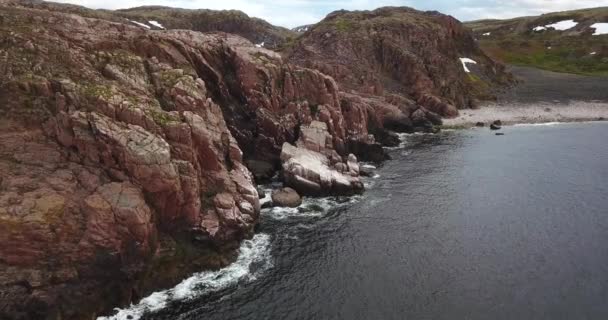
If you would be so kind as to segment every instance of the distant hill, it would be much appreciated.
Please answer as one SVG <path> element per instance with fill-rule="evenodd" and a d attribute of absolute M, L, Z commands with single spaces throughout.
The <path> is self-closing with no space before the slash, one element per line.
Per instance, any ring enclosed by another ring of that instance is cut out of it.
<path fill-rule="evenodd" d="M 435 12 L 425 12 L 405 7 L 385 7 L 370 11 L 335 11 L 298 38 L 285 54 L 290 62 L 307 67 L 317 69 L 335 78 L 342 88 L 375 95 L 398 94 L 410 98 L 444 116 L 454 115 L 454 107 L 461 108 L 476 107 L 478 99 L 484 100 L 492 98 L 491 88 L 511 81 L 503 66 L 489 59 L 477 45 L 472 34 L 457 20 L 452 17 Z M 444 101 L 448 105 L 428 107 L 439 100 Z M 440 99 L 428 99 L 429 94 Z"/>
<path fill-rule="evenodd" d="M 608 7 L 586 9 L 551 13 L 538 16 L 523 17 L 504 20 L 482 20 L 465 23 L 467 27 L 471 28 L 484 51 L 494 58 L 512 64 L 532 66 L 553 71 L 593 75 L 608 75 Z"/>
<path fill-rule="evenodd" d="M 219 11 L 202 9 L 197 10 L 183 9 L 159 6 L 146 6 L 114 11 L 110 10 L 94 10 L 82 6 L 33 0 L 11 0 L 20 4 L 34 8 L 77 14 L 82 16 L 107 20 L 124 23 L 126 19 L 143 28 L 156 29 L 187 29 L 202 32 L 225 32 L 239 35 L 256 44 L 272 49 L 277 49 L 295 37 L 298 34 L 286 28 L 275 26 L 261 19 L 249 16 L 242 11 L 234 10 L 223 10 Z"/>

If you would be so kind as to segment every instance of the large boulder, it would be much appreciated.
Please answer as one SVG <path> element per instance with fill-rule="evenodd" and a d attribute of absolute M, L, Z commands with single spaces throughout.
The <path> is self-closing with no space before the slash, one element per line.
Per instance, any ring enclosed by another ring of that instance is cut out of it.
<path fill-rule="evenodd" d="M 359 176 L 359 169 L 354 155 L 349 155 L 349 159 L 346 163 L 342 162 L 337 162 L 332 165 L 329 159 L 325 155 L 314 151 L 296 147 L 286 142 L 282 147 L 281 159 L 283 163 L 283 178 L 286 185 L 296 190 L 301 194 L 306 195 L 320 196 L 325 195 L 350 195 L 362 192 L 364 188 Z"/>
<path fill-rule="evenodd" d="M 302 204 L 302 200 L 299 194 L 292 188 L 287 187 L 278 190 L 274 190 L 271 195 L 272 201 L 274 206 L 283 207 L 297 207 Z"/>

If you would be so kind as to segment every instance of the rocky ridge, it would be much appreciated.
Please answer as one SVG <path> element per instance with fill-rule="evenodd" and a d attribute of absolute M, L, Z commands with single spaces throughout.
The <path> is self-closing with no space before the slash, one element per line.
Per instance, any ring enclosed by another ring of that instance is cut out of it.
<path fill-rule="evenodd" d="M 471 34 L 461 23 L 452 17 L 435 12 L 423 12 L 403 7 L 387 7 L 369 11 L 339 11 L 329 14 L 324 20 L 310 28 L 287 53 L 289 61 L 299 65 L 318 69 L 334 78 L 344 90 L 383 98 L 389 102 L 415 110 L 420 106 L 446 117 L 456 117 L 458 109 L 477 107 L 480 99 L 491 99 L 493 95 L 490 89 L 498 84 L 508 84 L 512 81 L 503 66 L 494 62 L 480 50 Z M 470 73 L 464 71 L 460 58 L 470 58 L 476 62 Z M 407 118 L 412 112 L 402 112 Z"/>

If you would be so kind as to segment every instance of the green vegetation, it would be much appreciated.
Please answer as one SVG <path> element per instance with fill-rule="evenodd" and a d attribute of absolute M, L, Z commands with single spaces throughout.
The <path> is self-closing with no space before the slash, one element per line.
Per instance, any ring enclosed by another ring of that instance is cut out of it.
<path fill-rule="evenodd" d="M 343 18 L 338 18 L 337 20 L 336 18 L 335 25 L 336 29 L 340 32 L 349 32 L 353 30 L 354 26 L 354 22 L 351 20 Z"/>
<path fill-rule="evenodd" d="M 109 99 L 114 95 L 114 91 L 112 87 L 107 85 L 99 84 L 86 84 L 81 87 L 81 91 L 84 96 L 91 99 L 105 99 L 105 100 Z"/>
<path fill-rule="evenodd" d="M 608 22 L 608 7 L 551 13 L 533 17 L 524 17 L 505 20 L 482 20 L 465 23 L 476 35 L 482 48 L 491 57 L 509 64 L 535 67 L 551 71 L 585 75 L 608 76 L 608 36 L 600 35 L 593 35 L 592 24 L 600 22 Z M 534 27 L 543 26 L 566 20 L 573 20 L 578 24 L 570 29 L 561 31 L 557 30 L 533 31 Z"/>
<path fill-rule="evenodd" d="M 576 39 L 560 39 L 560 41 L 553 41 L 553 45 L 549 40 L 522 40 L 518 41 L 504 40 L 499 42 L 491 41 L 483 41 L 481 44 L 483 49 L 494 58 L 509 64 L 525 66 L 531 66 L 550 71 L 585 75 L 600 76 L 608 76 L 608 57 L 603 49 L 604 45 L 600 43 Z"/>
<path fill-rule="evenodd" d="M 179 122 L 179 119 L 167 112 L 151 109 L 149 112 L 149 114 L 155 122 L 156 123 L 162 126 L 172 122 Z"/>
<path fill-rule="evenodd" d="M 486 101 L 489 100 L 493 100 L 496 98 L 492 90 L 492 85 L 478 76 L 472 73 L 469 73 L 467 79 L 468 84 L 472 95 L 478 99 Z"/>
<path fill-rule="evenodd" d="M 316 116 L 318 114 L 319 110 L 319 105 L 315 104 L 310 104 L 309 107 L 311 115 Z"/>

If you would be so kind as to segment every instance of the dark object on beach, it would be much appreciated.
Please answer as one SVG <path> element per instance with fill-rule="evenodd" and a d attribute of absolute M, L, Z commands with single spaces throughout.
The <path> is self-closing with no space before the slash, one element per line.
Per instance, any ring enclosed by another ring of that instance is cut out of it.
<path fill-rule="evenodd" d="M 605 118 L 604 117 L 600 117 L 599 116 L 598 121 L 605 121 Z"/>
<path fill-rule="evenodd" d="M 485 127 L 485 123 L 483 122 L 478 122 L 474 125 L 477 127 Z"/>
<path fill-rule="evenodd" d="M 490 129 L 493 130 L 501 130 L 501 126 L 497 125 L 494 123 L 490 125 Z"/>
<path fill-rule="evenodd" d="M 502 133 L 495 133 L 496 136 L 503 136 L 506 134 Z"/>
<path fill-rule="evenodd" d="M 503 125 L 501 121 L 502 120 L 495 120 L 492 124 L 496 125 L 494 126 L 499 126 L 499 127 Z"/>

